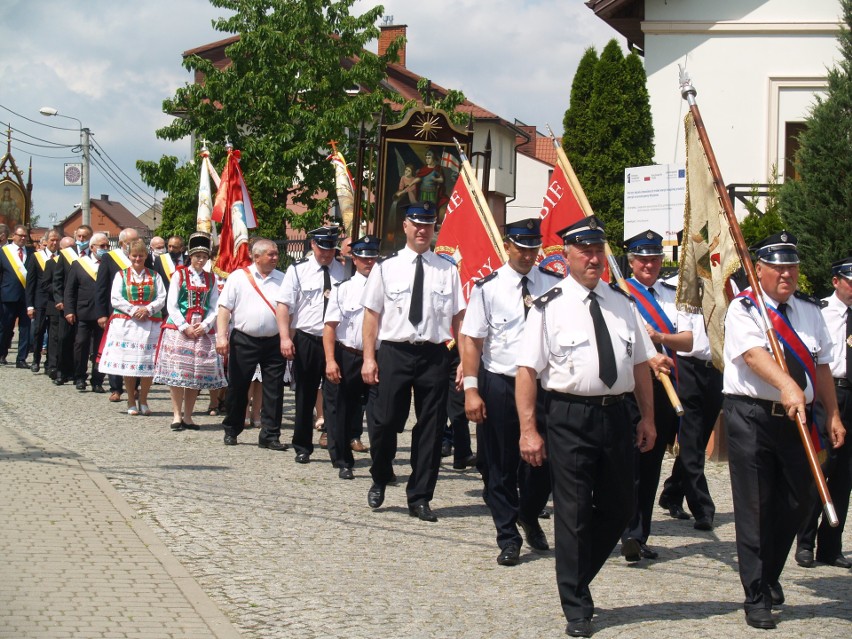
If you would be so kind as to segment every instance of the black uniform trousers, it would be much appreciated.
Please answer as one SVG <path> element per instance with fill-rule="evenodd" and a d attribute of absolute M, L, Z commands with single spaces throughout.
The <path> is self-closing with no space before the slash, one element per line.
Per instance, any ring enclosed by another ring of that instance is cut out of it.
<path fill-rule="evenodd" d="M 441 434 L 447 420 L 447 383 L 449 352 L 443 343 L 416 343 L 383 341 L 378 351 L 377 358 L 380 382 L 372 396 L 372 404 L 368 413 L 368 431 L 372 464 L 370 471 L 375 484 L 385 485 L 393 479 L 393 460 L 396 454 L 398 434 L 403 432 L 411 404 L 411 394 L 413 389 L 416 423 L 412 431 L 411 458 L 412 471 L 406 489 L 408 505 L 412 507 L 432 501 L 440 464 Z"/>
<path fill-rule="evenodd" d="M 294 336 L 295 354 L 293 362 L 293 376 L 295 384 L 295 419 L 292 443 L 297 454 L 304 453 L 310 454 L 314 451 L 313 440 L 313 413 L 320 385 L 324 378 L 325 368 L 325 356 L 321 336 L 314 336 L 298 329 Z"/>
<path fill-rule="evenodd" d="M 678 418 L 662 385 L 657 379 L 653 379 L 653 391 L 656 438 L 654 446 L 651 450 L 643 453 L 635 448 L 634 482 L 635 506 L 632 517 L 622 535 L 622 541 L 630 538 L 646 543 L 650 535 L 653 508 L 661 472 L 661 465 L 667 446 L 673 443 L 677 430 Z M 634 397 L 631 393 L 626 398 L 634 427 L 639 422 L 640 414 Z"/>
<path fill-rule="evenodd" d="M 464 391 L 456 389 L 456 373 L 460 360 L 458 346 L 454 345 L 450 352 L 447 407 L 448 422 L 444 429 L 442 440 L 452 442 L 454 460 L 460 461 L 472 456 L 470 428 L 464 407 Z"/>
<path fill-rule="evenodd" d="M 328 439 L 328 450 L 332 464 L 338 468 L 353 468 L 354 458 L 349 442 L 360 437 L 362 430 L 364 408 L 370 388 L 363 380 L 361 373 L 364 355 L 347 350 L 338 342 L 335 346 L 335 358 L 341 371 L 341 381 L 337 385 L 325 379 L 323 386 L 323 395 L 326 431 Z"/>
<path fill-rule="evenodd" d="M 827 458 L 822 466 L 829 492 L 837 513 L 839 524 L 836 528 L 830 527 L 824 517 L 820 524 L 820 514 L 824 511 L 815 484 L 812 490 L 809 513 L 798 533 L 797 546 L 801 549 L 816 550 L 816 559 L 821 562 L 830 563 L 843 554 L 842 537 L 848 512 L 852 485 L 852 454 L 849 441 L 838 449 L 832 448 L 828 437 L 824 410 L 818 401 L 814 406 L 814 420 L 826 445 Z M 847 441 L 852 435 L 852 388 L 847 381 L 843 386 L 835 385 L 838 404 L 841 420 L 847 432 Z"/>
<path fill-rule="evenodd" d="M 533 467 L 521 460 L 519 447 L 520 429 L 515 400 L 515 378 L 490 372 L 481 367 L 479 378 L 479 392 L 485 404 L 487 419 L 476 427 L 478 466 L 481 470 L 484 485 L 483 498 L 491 513 L 497 531 L 496 544 L 502 549 L 511 544 L 521 547 L 522 539 L 517 526 L 518 520 L 531 523 L 537 521 L 538 516 L 546 504 L 550 493 L 550 471 L 548 462 L 539 467 Z M 544 420 L 544 391 L 538 390 L 537 401 L 537 426 L 541 435 L 545 437 Z"/>
<path fill-rule="evenodd" d="M 23 298 L 15 302 L 0 302 L 0 357 L 6 357 L 10 351 L 16 320 L 18 328 L 18 348 L 15 362 L 25 362 L 30 350 L 31 321 L 27 313 L 26 302 Z"/>
<path fill-rule="evenodd" d="M 76 322 L 76 334 L 74 340 L 74 381 L 79 382 L 86 382 L 90 361 L 91 363 L 91 386 L 103 385 L 104 375 L 99 372 L 98 365 L 96 360 L 97 354 L 104 332 L 96 320 L 82 320 L 78 318 Z"/>
<path fill-rule="evenodd" d="M 659 500 L 660 504 L 681 506 L 685 496 L 690 511 L 696 519 L 706 518 L 712 521 L 715 514 L 715 505 L 710 494 L 705 475 L 706 448 L 721 409 L 723 375 L 710 362 L 690 357 L 678 357 L 678 394 L 685 413 L 681 416 L 678 433 L 679 453 L 674 463 L 671 476 L 665 481 Z"/>
<path fill-rule="evenodd" d="M 31 323 L 31 341 L 33 356 L 33 364 L 41 364 L 45 335 L 48 331 L 49 325 L 48 319 L 44 308 L 35 308 L 33 317 Z"/>
<path fill-rule="evenodd" d="M 633 496 L 634 430 L 625 400 L 606 406 L 592 405 L 570 399 L 552 391 L 548 394 L 547 443 L 554 503 L 555 555 L 557 582 L 562 608 L 566 619 L 592 618 L 594 607 L 589 586 L 609 556 L 632 513 L 634 502 Z"/>
<path fill-rule="evenodd" d="M 729 459 L 739 571 L 745 594 L 745 610 L 771 607 L 770 585 L 777 583 L 796 534 L 808 510 L 812 480 L 806 455 L 795 424 L 784 416 L 772 417 L 771 402 L 730 395 L 723 399 L 723 412 L 728 433 Z"/>
<path fill-rule="evenodd" d="M 262 380 L 262 398 L 260 443 L 268 443 L 280 440 L 280 434 L 283 410 L 283 378 L 286 365 L 286 360 L 280 352 L 280 340 L 278 334 L 268 337 L 254 337 L 237 330 L 232 330 L 229 343 L 228 373 L 229 389 L 226 402 L 227 413 L 223 423 L 225 434 L 236 437 L 243 431 L 250 384 L 258 365 L 260 365 Z"/>
<path fill-rule="evenodd" d="M 76 325 L 69 324 L 59 310 L 57 313 L 49 315 L 50 323 L 48 334 L 49 340 L 47 366 L 49 371 L 56 371 L 56 376 L 67 381 L 74 377 L 74 345 L 76 333 Z"/>

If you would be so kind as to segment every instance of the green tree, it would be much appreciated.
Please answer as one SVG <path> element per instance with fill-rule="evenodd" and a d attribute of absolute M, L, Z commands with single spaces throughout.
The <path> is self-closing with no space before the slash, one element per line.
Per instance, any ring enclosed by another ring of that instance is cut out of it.
<path fill-rule="evenodd" d="M 273 237 L 283 236 L 283 222 L 308 228 L 321 224 L 331 202 L 320 194 L 334 192 L 334 170 L 326 160 L 329 140 L 335 139 L 345 157 L 354 157 L 349 132 L 381 110 L 390 93 L 382 86 L 387 62 L 395 60 L 399 42 L 394 43 L 382 57 L 366 51 L 365 46 L 380 34 L 376 22 L 383 12 L 381 5 L 354 17 L 349 11 L 356 0 L 210 0 L 213 6 L 235 12 L 232 16 L 214 21 L 213 28 L 227 34 L 239 34 L 239 39 L 224 50 L 231 63 L 223 69 L 198 56 L 189 56 L 183 63 L 187 69 L 200 71 L 205 80 L 182 87 L 162 105 L 165 112 L 180 116 L 156 133 L 159 138 L 175 141 L 195 134 L 208 140 L 212 160 L 218 168 L 224 164 L 226 141 L 241 151 L 241 166 L 258 215 L 260 233 Z M 193 231 L 197 199 L 186 192 L 197 194 L 197 170 L 193 167 L 178 167 L 175 158 L 165 157 L 158 162 L 137 162 L 146 183 L 168 193 L 164 206 L 162 229 Z M 307 208 L 307 212 L 298 216 L 287 206 L 288 199 Z"/>
<path fill-rule="evenodd" d="M 565 115 L 566 134 L 563 138 L 563 145 L 595 213 L 604 220 L 612 246 L 617 249 L 623 238 L 624 168 L 651 164 L 653 157 L 653 130 L 644 68 L 641 59 L 634 53 L 624 56 L 618 43 L 613 39 L 606 45 L 593 69 L 591 93 L 587 100 L 589 70 L 595 59 L 588 50 L 584 58 L 583 76 L 575 82 L 580 93 L 575 102 L 574 89 L 572 84 L 571 105 Z M 572 129 L 569 137 L 568 124 Z"/>
<path fill-rule="evenodd" d="M 787 179 L 781 189 L 780 202 L 784 218 L 798 239 L 803 271 L 812 283 L 816 294 L 825 295 L 831 292 L 830 263 L 849 254 L 852 234 L 852 130 L 852 26 L 852 0 L 841 0 L 844 25 L 838 37 L 842 57 L 837 66 L 828 71 L 828 90 L 824 99 L 818 97 L 807 121 L 807 129 L 799 136 L 800 147 L 794 159 L 800 179 Z"/>
<path fill-rule="evenodd" d="M 589 151 L 588 140 L 585 133 L 588 128 L 589 106 L 594 86 L 594 71 L 599 59 L 597 52 L 594 47 L 588 47 L 581 59 L 572 82 L 569 107 L 564 116 L 563 125 L 563 147 L 573 166 L 575 156 L 579 162 L 587 156 Z"/>

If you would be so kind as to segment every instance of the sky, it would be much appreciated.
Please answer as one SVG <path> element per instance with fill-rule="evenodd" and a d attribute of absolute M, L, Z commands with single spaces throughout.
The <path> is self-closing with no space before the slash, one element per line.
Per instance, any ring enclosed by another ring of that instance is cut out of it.
<path fill-rule="evenodd" d="M 227 13 L 210 5 L 209 0 L 82 0 L 74 4 L 61 0 L 3 0 L 0 4 L 0 123 L 12 128 L 12 153 L 19 168 L 26 170 L 32 156 L 34 212 L 43 227 L 68 216 L 81 201 L 81 188 L 63 186 L 63 164 L 80 160 L 78 122 L 70 118 L 40 116 L 39 108 L 47 106 L 78 120 L 91 131 L 96 151 L 91 169 L 90 192 L 92 199 L 106 194 L 137 215 L 164 196 L 144 184 L 134 166 L 138 159 L 157 161 L 162 155 L 175 155 L 182 161 L 190 160 L 189 140 L 170 142 L 156 139 L 155 131 L 172 120 L 162 112 L 162 102 L 192 78 L 181 65 L 181 52 L 232 35 L 214 30 L 211 21 Z M 383 6 L 395 25 L 407 24 L 407 68 L 443 87 L 462 90 L 467 98 L 511 122 L 517 120 L 546 132 L 547 123 L 560 135 L 574 73 L 585 48 L 594 46 L 600 51 L 609 39 L 619 36 L 579 0 L 441 0 L 415 3 L 410 0 L 385 0 Z M 352 13 L 359 14 L 378 2 L 356 0 Z"/>

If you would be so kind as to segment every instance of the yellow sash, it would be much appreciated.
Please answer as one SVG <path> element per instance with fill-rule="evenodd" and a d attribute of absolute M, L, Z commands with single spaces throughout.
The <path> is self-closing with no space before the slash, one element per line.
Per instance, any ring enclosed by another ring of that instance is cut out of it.
<path fill-rule="evenodd" d="M 168 253 L 164 253 L 159 256 L 163 269 L 165 276 L 166 281 L 170 281 L 175 269 L 174 263 Z"/>
<path fill-rule="evenodd" d="M 36 251 L 35 255 L 37 262 L 41 270 L 44 271 L 46 264 L 46 257 L 42 251 Z"/>
<path fill-rule="evenodd" d="M 124 251 L 119 248 L 110 251 L 109 253 L 112 257 L 121 270 L 125 270 L 131 266 L 129 259 L 125 254 Z"/>
<path fill-rule="evenodd" d="M 93 280 L 97 280 L 97 268 L 90 259 L 84 259 L 79 260 L 81 266 L 90 276 Z"/>
<path fill-rule="evenodd" d="M 75 251 L 73 247 L 65 247 L 67 248 L 61 249 L 60 253 L 65 257 L 69 264 L 73 264 L 78 259 L 78 255 Z"/>
<path fill-rule="evenodd" d="M 8 261 L 13 268 L 22 286 L 26 287 L 26 279 L 27 271 L 23 263 L 18 256 L 18 251 L 12 249 L 17 249 L 18 247 L 12 244 L 8 244 L 2 248 L 6 253 Z"/>

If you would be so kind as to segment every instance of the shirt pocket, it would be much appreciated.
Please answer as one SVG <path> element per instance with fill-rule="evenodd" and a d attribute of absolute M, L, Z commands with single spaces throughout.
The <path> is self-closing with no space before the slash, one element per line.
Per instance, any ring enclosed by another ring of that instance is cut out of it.
<path fill-rule="evenodd" d="M 385 292 L 387 298 L 393 306 L 402 307 L 405 303 L 410 294 L 410 286 L 408 282 L 391 282 L 386 285 Z"/>
<path fill-rule="evenodd" d="M 560 330 L 551 340 L 551 352 L 555 362 L 573 368 L 578 365 L 582 367 L 586 362 L 591 362 L 592 357 L 592 343 L 589 335 L 585 332 L 574 330 Z"/>
<path fill-rule="evenodd" d="M 616 360 L 622 359 L 632 360 L 637 346 L 636 334 L 624 323 L 618 322 L 609 326 Z"/>
<path fill-rule="evenodd" d="M 450 317 L 452 314 L 452 288 L 450 284 L 441 282 L 437 284 L 432 288 L 431 293 L 432 306 L 441 317 Z"/>

